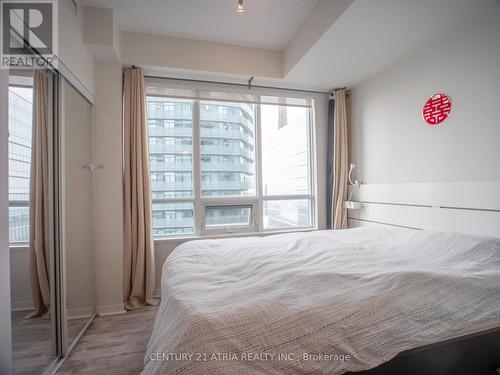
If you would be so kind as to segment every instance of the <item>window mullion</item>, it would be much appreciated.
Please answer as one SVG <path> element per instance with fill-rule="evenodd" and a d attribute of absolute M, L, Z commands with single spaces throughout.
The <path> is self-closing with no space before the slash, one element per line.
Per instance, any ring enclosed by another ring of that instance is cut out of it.
<path fill-rule="evenodd" d="M 9 200 L 9 207 L 29 207 L 29 200 Z"/>
<path fill-rule="evenodd" d="M 268 195 L 262 196 L 262 200 L 264 201 L 269 200 L 269 201 L 290 200 L 296 200 L 309 199 L 309 200 L 314 198 L 314 194 L 288 194 L 286 195 Z"/>
<path fill-rule="evenodd" d="M 195 230 L 195 234 L 201 235 L 203 224 L 203 207 L 201 199 L 201 135 L 200 112 L 200 105 L 199 100 L 195 100 L 193 104 L 193 112 L 192 116 L 193 120 L 193 172 L 194 194 L 194 208 Z"/>
<path fill-rule="evenodd" d="M 255 215 L 255 218 L 257 218 L 257 228 L 256 228 L 259 232 L 263 231 L 263 203 L 262 199 L 263 193 L 262 181 L 263 183 L 262 174 L 262 158 L 261 135 L 261 112 L 260 103 L 254 106 L 255 110 L 254 116 L 255 120 L 255 166 L 256 182 L 257 204 Z"/>
<path fill-rule="evenodd" d="M 308 173 L 309 193 L 312 195 L 311 200 L 311 220 L 312 227 L 318 227 L 318 219 L 317 215 L 318 211 L 317 202 L 314 198 L 317 196 L 317 187 L 315 182 L 317 174 L 317 165 L 315 153 L 313 152 L 316 148 L 315 149 L 316 135 L 316 127 L 312 125 L 315 124 L 313 116 L 314 116 L 314 112 L 311 107 L 308 111 L 308 116 L 309 120 L 308 125 L 308 133 L 309 137 L 308 148 Z"/>
<path fill-rule="evenodd" d="M 166 204 L 173 203 L 194 203 L 194 198 L 153 198 L 152 201 L 153 204 L 157 204 L 166 203 Z"/>

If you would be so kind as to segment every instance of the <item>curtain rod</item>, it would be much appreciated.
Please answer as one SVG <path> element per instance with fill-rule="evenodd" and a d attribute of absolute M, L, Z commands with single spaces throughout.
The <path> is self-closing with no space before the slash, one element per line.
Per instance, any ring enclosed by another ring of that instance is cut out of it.
<path fill-rule="evenodd" d="M 201 83 L 221 84 L 228 85 L 236 86 L 249 87 L 249 84 L 233 83 L 229 82 L 213 81 L 205 80 L 189 79 L 169 77 L 161 76 L 157 76 L 145 75 L 144 78 L 167 79 L 181 81 Z M 251 85 L 250 87 L 266 89 L 286 90 L 299 92 L 319 94 L 330 94 L 330 92 L 317 91 L 309 90 L 298 89 L 279 87 L 269 86 L 255 85 Z"/>

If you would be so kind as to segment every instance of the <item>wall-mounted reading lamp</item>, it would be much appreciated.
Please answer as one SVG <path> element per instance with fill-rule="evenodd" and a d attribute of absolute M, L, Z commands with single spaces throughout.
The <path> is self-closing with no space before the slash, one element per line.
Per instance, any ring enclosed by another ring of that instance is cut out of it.
<path fill-rule="evenodd" d="M 238 0 L 237 11 L 239 13 L 243 13 L 245 11 L 244 7 L 243 0 Z"/>
<path fill-rule="evenodd" d="M 349 183 L 357 188 L 359 188 L 359 184 L 358 180 L 355 180 L 353 183 L 351 176 L 353 171 L 356 166 L 355 164 L 351 163 L 350 166 L 348 176 Z"/>
<path fill-rule="evenodd" d="M 344 202 L 344 207 L 348 209 L 359 209 L 363 206 L 361 202 L 354 201 L 350 201 L 353 194 L 355 189 L 359 189 L 360 185 L 359 181 L 356 178 L 353 183 L 352 178 L 352 173 L 356 166 L 355 164 L 351 163 L 349 168 L 348 179 L 350 186 L 352 187 L 349 196 L 348 200 Z"/>

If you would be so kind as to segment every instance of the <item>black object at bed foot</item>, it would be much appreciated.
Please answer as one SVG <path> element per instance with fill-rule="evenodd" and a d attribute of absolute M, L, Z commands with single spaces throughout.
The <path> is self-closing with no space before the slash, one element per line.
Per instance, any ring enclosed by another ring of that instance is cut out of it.
<path fill-rule="evenodd" d="M 400 353 L 393 359 L 370 370 L 347 374 L 358 375 L 478 375 L 500 375 L 500 328 L 485 333 L 470 335 L 463 338 L 449 340 L 445 342 L 434 344 Z"/>

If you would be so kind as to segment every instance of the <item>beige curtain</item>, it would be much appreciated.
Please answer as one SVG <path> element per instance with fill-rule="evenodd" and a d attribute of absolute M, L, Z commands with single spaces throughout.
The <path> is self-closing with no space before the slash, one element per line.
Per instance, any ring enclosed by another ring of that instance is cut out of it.
<path fill-rule="evenodd" d="M 50 307 L 50 248 L 49 215 L 49 140 L 50 133 L 49 114 L 49 87 L 48 78 L 41 72 L 35 69 L 34 76 L 34 116 L 32 138 L 31 173 L 30 182 L 30 274 L 33 304 L 35 311 L 26 318 L 33 318 L 38 316 L 49 317 Z"/>
<path fill-rule="evenodd" d="M 155 305 L 159 302 L 152 296 L 155 285 L 155 273 L 154 250 L 152 231 L 152 216 L 148 142 L 146 114 L 146 100 L 144 82 L 144 77 L 142 69 L 129 69 L 124 72 L 123 105 L 124 141 L 124 226 L 125 233 L 124 248 L 124 290 L 125 306 L 129 311 L 145 305 Z"/>
<path fill-rule="evenodd" d="M 346 91 L 342 89 L 335 90 L 334 99 L 335 103 L 334 112 L 334 164 L 334 173 L 332 208 L 332 216 L 333 229 L 340 229 L 347 228 L 347 212 L 343 202 L 347 200 L 348 178 L 348 124 L 346 96 Z"/>

